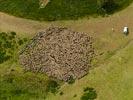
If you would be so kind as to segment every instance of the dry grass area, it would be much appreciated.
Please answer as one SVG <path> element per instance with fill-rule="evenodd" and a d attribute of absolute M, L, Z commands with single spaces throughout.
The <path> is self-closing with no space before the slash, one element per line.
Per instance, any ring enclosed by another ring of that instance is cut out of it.
<path fill-rule="evenodd" d="M 91 66 L 91 60 L 92 60 L 94 55 L 94 51 L 92 41 L 92 37 L 85 33 L 74 32 L 66 28 L 50 27 L 52 28 L 49 28 L 45 31 L 44 32 L 40 32 L 32 39 L 31 43 L 26 46 L 27 47 L 23 49 L 20 55 L 20 63 L 24 66 L 26 70 L 36 72 L 46 73 L 48 76 L 59 79 L 59 80 L 68 81 L 69 81 L 70 78 L 75 79 L 80 78 L 87 74 L 90 66 Z"/>

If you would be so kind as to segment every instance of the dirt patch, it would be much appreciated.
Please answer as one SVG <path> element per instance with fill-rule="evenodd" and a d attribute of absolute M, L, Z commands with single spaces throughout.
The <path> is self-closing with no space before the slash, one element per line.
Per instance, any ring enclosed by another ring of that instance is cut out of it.
<path fill-rule="evenodd" d="M 25 48 L 21 51 L 20 56 L 20 62 L 24 67 L 25 69 L 29 71 L 46 73 L 48 76 L 56 78 L 60 80 L 68 81 L 71 78 L 69 77 L 73 77 L 75 79 L 81 78 L 82 77 L 87 74 L 88 71 L 90 66 L 91 66 L 91 61 L 94 55 L 94 50 L 92 42 L 92 37 L 85 33 L 74 32 L 66 28 L 51 27 L 42 32 L 39 32 Z"/>
<path fill-rule="evenodd" d="M 50 1 L 51 0 L 40 0 L 40 8 L 45 8 L 46 6 Z"/>

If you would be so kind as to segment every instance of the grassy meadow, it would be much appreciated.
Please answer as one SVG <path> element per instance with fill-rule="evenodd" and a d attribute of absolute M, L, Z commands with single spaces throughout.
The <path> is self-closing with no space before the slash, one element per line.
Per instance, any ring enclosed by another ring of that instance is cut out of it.
<path fill-rule="evenodd" d="M 92 16 L 96 16 L 100 15 L 109 14 L 124 8 L 128 6 L 133 0 L 107 0 L 110 2 L 106 4 L 106 3 L 103 2 L 103 0 L 50 0 L 50 2 L 44 8 L 40 8 L 39 1 L 40 0 L 26 0 L 28 1 L 22 0 L 0 0 L 0 11 L 24 18 L 32 19 L 36 20 L 45 21 L 65 20 L 70 20 L 70 19 L 74 20 L 85 17 Z"/>

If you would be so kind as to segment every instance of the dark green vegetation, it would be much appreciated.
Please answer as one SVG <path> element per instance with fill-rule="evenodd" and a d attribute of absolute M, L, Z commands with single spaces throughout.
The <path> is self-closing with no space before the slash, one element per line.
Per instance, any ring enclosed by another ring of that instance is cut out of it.
<path fill-rule="evenodd" d="M 91 88 L 87 87 L 84 89 L 84 94 L 82 95 L 81 100 L 93 100 L 97 98 L 97 94 L 95 90 L 93 89 L 95 88 Z"/>
<path fill-rule="evenodd" d="M 28 1 L 22 0 L 0 0 L 0 11 L 4 12 L 17 16 L 21 17 L 26 18 L 37 20 L 43 20 L 50 21 L 59 20 L 63 20 L 76 19 L 81 18 L 85 16 L 96 15 L 102 15 L 107 13 L 110 14 L 114 12 L 122 9 L 128 6 L 133 0 L 51 0 L 45 8 L 40 8 L 39 1 L 40 0 L 26 0 Z"/>
<path fill-rule="evenodd" d="M 68 82 L 68 84 L 72 84 L 76 81 L 75 80 L 71 75 Z"/>
<path fill-rule="evenodd" d="M 15 32 L 7 32 L 9 33 L 4 32 L 0 32 L 0 100 L 21 100 L 40 99 L 45 99 L 48 92 L 50 92 L 55 94 L 59 88 L 59 84 L 55 81 L 51 79 L 50 79 L 45 75 L 35 73 L 27 72 L 26 72 L 21 68 L 19 63 L 18 62 L 18 57 L 19 49 L 30 39 L 24 38 L 19 38 L 16 34 Z"/>
<path fill-rule="evenodd" d="M 128 6 L 133 0 L 96 0 L 98 1 L 98 5 L 99 11 L 98 9 L 98 14 L 104 15 L 105 14 L 110 14 L 114 13 L 114 12 L 122 9 Z"/>
<path fill-rule="evenodd" d="M 63 95 L 65 93 L 61 92 L 60 91 L 60 95 Z"/>
<path fill-rule="evenodd" d="M 51 80 L 51 82 L 50 80 L 47 87 L 47 91 L 55 94 L 59 88 L 59 84 L 55 81 Z"/>
<path fill-rule="evenodd" d="M 13 68 L 15 69 L 10 69 L 6 72 L 8 73 L 2 74 L 4 76 L 0 76 L 0 100 L 28 100 L 33 99 L 37 100 L 40 99 L 44 100 L 47 96 L 48 92 L 51 92 L 55 94 L 56 93 L 59 86 L 59 84 L 57 88 L 57 83 L 56 81 L 52 81 L 44 75 L 31 73 L 29 72 L 26 73 L 15 70 L 18 68 Z M 1 65 L 0 67 L 2 67 Z"/>
<path fill-rule="evenodd" d="M 23 43 L 27 41 L 27 39 L 25 38 L 21 39 L 17 37 L 15 32 L 8 32 L 10 33 L 1 32 L 0 35 L 0 64 L 14 57 L 15 56 L 14 52 L 15 53 L 14 51 L 17 49 L 18 49 L 19 46 L 23 44 Z"/>
<path fill-rule="evenodd" d="M 22 73 L 15 70 L 13 71 L 14 70 L 10 70 L 2 76 L 0 78 L 0 100 L 28 100 L 38 98 L 43 98 L 43 100 L 46 96 L 47 91 L 46 93 L 46 91 L 47 85 L 49 80 L 45 78 L 40 77 L 40 75 L 36 75 L 32 73 Z M 2 67 L 1 65 L 0 67 Z"/>

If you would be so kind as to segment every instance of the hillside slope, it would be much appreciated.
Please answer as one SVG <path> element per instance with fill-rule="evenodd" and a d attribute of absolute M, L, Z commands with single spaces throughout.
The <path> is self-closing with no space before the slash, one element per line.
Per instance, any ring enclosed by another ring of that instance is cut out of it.
<path fill-rule="evenodd" d="M 77 19 L 90 16 L 97 15 L 104 15 L 105 13 L 109 13 L 109 14 L 122 9 L 128 6 L 133 0 L 105 0 L 109 2 L 101 2 L 104 0 L 50 0 L 50 2 L 44 7 L 40 4 L 40 0 L 29 0 L 25 2 L 25 0 L 0 0 L 0 11 L 14 15 L 19 17 L 31 19 L 43 21 L 47 21 L 64 20 Z"/>

